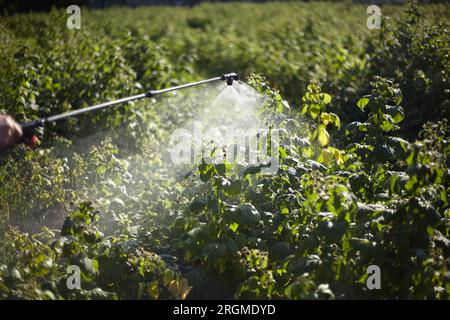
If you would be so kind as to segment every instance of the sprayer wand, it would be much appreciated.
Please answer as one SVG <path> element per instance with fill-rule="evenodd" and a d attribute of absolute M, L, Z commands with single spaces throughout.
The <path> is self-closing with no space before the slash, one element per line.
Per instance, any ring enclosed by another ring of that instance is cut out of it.
<path fill-rule="evenodd" d="M 152 97 L 167 92 L 179 90 L 186 88 L 208 83 L 221 80 L 222 81 L 226 81 L 227 85 L 232 85 L 234 81 L 240 80 L 236 73 L 230 73 L 228 74 L 224 74 L 218 77 L 208 79 L 190 83 L 158 90 L 150 90 L 144 93 L 107 102 L 72 111 L 24 123 L 20 123 L 23 133 L 23 142 L 28 142 L 33 136 L 34 129 L 45 126 L 46 123 L 56 122 L 71 117 L 80 115 L 88 112 L 108 108 L 120 104 L 136 100 Z"/>

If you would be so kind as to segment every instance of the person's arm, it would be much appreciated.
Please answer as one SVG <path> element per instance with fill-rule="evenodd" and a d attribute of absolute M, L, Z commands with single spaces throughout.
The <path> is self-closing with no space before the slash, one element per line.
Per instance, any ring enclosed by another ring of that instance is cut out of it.
<path fill-rule="evenodd" d="M 19 141 L 22 136 L 22 130 L 19 124 L 14 121 L 13 118 L 7 115 L 0 115 L 0 150 L 4 149 L 14 144 Z"/>

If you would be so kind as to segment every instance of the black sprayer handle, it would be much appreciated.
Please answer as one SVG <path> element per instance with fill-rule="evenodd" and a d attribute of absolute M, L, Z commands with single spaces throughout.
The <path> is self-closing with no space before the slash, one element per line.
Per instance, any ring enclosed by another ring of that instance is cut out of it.
<path fill-rule="evenodd" d="M 24 123 L 21 123 L 20 126 L 22 130 L 22 137 L 19 143 L 24 143 L 28 145 L 31 145 L 33 141 L 33 137 L 35 132 L 35 129 L 43 126 L 45 122 L 41 119 L 37 119 L 39 120 L 36 120 Z"/>
<path fill-rule="evenodd" d="M 239 81 L 239 76 L 235 73 L 228 73 L 217 77 L 199 81 L 168 88 L 157 90 L 150 90 L 146 92 L 128 97 L 115 100 L 79 109 L 37 120 L 20 124 L 23 132 L 22 138 L 20 142 L 33 146 L 37 139 L 34 133 L 35 129 L 43 126 L 48 122 L 53 122 L 65 119 L 69 117 L 76 116 L 90 111 L 99 110 L 120 104 L 140 99 L 152 97 L 159 94 L 182 89 L 220 80 L 226 81 L 227 85 L 232 85 L 234 81 Z"/>

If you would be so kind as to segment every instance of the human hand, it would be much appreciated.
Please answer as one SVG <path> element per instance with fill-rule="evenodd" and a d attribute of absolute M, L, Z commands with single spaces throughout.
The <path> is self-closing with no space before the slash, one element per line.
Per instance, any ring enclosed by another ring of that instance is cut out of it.
<path fill-rule="evenodd" d="M 22 136 L 22 130 L 19 124 L 13 120 L 13 118 L 7 115 L 0 115 L 0 150 L 8 147 L 14 144 L 19 141 Z"/>

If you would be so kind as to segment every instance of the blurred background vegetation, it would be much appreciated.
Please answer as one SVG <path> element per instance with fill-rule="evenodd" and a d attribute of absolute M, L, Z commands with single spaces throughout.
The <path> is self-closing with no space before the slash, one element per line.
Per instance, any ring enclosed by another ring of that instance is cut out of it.
<path fill-rule="evenodd" d="M 113 6 L 129 6 L 133 7 L 155 5 L 193 6 L 205 2 L 212 3 L 219 2 L 248 2 L 255 3 L 272 2 L 265 0 L 253 0 L 243 1 L 221 0 L 210 0 L 206 1 L 202 0 L 43 0 L 39 1 L 27 0 L 0 0 L 0 9 L 10 13 L 17 12 L 42 11 L 47 11 L 54 7 L 66 7 L 73 4 L 81 6 L 87 6 L 97 8 L 103 8 Z M 329 2 L 363 3 L 372 4 L 402 4 L 406 2 L 405 0 L 329 0 Z M 447 2 L 444 0 L 418 0 L 419 3 L 442 3 Z M 319 0 L 301 0 L 304 2 L 313 2 Z M 287 1 L 292 2 L 292 0 L 279 0 L 276 2 L 283 2 Z"/>

